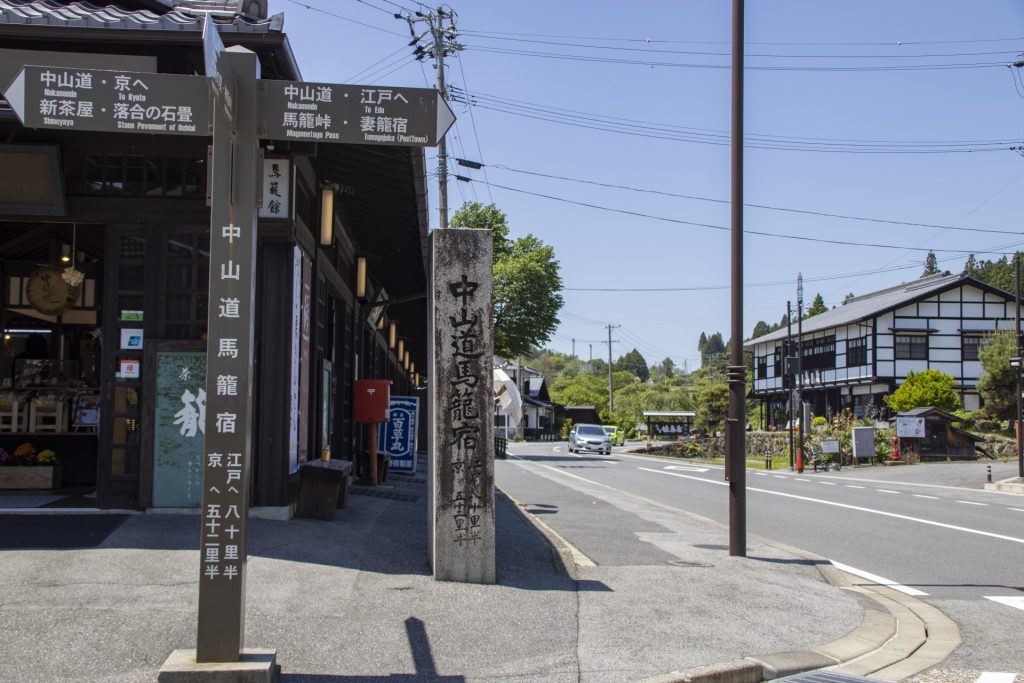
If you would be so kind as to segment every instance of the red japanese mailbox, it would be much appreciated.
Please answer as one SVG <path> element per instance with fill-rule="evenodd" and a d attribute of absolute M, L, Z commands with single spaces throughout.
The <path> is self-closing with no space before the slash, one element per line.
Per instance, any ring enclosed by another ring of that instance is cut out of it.
<path fill-rule="evenodd" d="M 378 451 L 378 431 L 376 424 L 388 421 L 390 397 L 390 380 L 369 379 L 355 381 L 354 409 L 354 419 L 356 423 L 370 423 L 369 436 L 369 477 L 371 485 L 379 484 L 378 459 L 380 455 Z M 382 466 L 381 472 L 385 471 Z"/>
<path fill-rule="evenodd" d="M 367 379 L 355 381 L 354 409 L 354 422 L 359 423 L 379 423 L 388 421 L 390 390 L 390 380 Z"/>

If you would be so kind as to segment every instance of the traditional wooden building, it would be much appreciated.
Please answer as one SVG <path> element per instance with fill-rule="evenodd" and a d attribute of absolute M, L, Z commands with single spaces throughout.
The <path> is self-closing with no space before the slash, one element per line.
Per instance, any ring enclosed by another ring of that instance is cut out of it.
<path fill-rule="evenodd" d="M 854 298 L 843 305 L 804 320 L 800 339 L 795 323 L 789 333 L 785 327 L 744 343 L 753 356 L 753 385 L 749 396 L 767 403 L 770 425 L 786 425 L 791 391 L 801 384 L 803 400 L 815 415 L 825 415 L 828 410 L 851 409 L 859 418 L 874 411 L 879 418 L 887 413 L 882 397 L 894 391 L 910 372 L 934 369 L 952 376 L 963 407 L 973 411 L 981 406 L 976 384 L 983 371 L 977 352 L 985 335 L 997 330 L 1014 330 L 1015 321 L 1013 295 L 982 282 L 965 273 L 930 276 Z M 785 368 L 785 358 L 801 356 L 801 372 L 788 377 Z"/>
<path fill-rule="evenodd" d="M 99 507 L 198 506 L 198 458 L 205 366 L 210 217 L 207 176 L 209 138 L 143 133 L 104 133 L 24 128 L 5 102 L 0 102 L 0 284 L 2 288 L 3 357 L 0 366 L 0 446 L 10 452 L 23 442 L 57 451 L 68 484 L 95 495 Z M 354 379 L 390 378 L 392 395 L 415 394 L 416 372 L 427 368 L 426 289 L 427 196 L 425 158 L 421 148 L 260 141 L 265 156 L 258 238 L 254 373 L 253 505 L 286 512 L 295 497 L 298 465 L 328 448 L 336 458 L 356 459 L 358 473 L 366 456 L 367 433 L 351 420 Z M 302 80 L 280 15 L 267 16 L 267 1 L 134 0 L 66 2 L 54 0 L 0 0 L 0 86 L 11 81 L 26 64 L 190 75 L 204 73 L 202 25 L 211 13 L 225 46 L 243 45 L 258 54 L 263 79 Z M 81 273 L 81 284 L 68 283 L 67 268 Z M 22 410 L 12 422 L 3 420 L 13 405 Z"/>

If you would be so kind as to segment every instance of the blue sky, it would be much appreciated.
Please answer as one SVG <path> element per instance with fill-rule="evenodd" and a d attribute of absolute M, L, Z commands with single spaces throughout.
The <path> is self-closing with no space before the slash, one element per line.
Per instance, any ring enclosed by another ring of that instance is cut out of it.
<path fill-rule="evenodd" d="M 449 154 L 485 163 L 486 171 L 449 167 L 474 182 L 449 182 L 450 212 L 466 201 L 493 202 L 508 215 L 513 237 L 531 233 L 555 247 L 566 289 L 561 323 L 548 347 L 581 356 L 607 357 L 607 324 L 616 324 L 614 358 L 636 347 L 651 364 L 667 357 L 692 370 L 700 363 L 696 347 L 701 332 L 729 334 L 729 232 L 730 220 L 730 77 L 731 3 L 726 0 L 644 0 L 628 3 L 518 0 L 514 3 L 471 1 L 453 5 L 464 50 L 448 61 L 447 82 L 467 94 L 476 104 L 452 103 L 459 120 L 449 137 Z M 958 273 L 971 250 L 981 259 L 998 257 L 1024 243 L 1024 220 L 1019 209 L 1024 185 L 1024 157 L 1009 147 L 1024 145 L 1024 68 L 1009 67 L 1024 51 L 1024 4 L 1016 0 L 864 0 L 852 4 L 815 0 L 747 0 L 745 230 L 790 237 L 748 234 L 745 239 L 745 337 L 757 321 L 779 322 L 803 272 L 805 306 L 820 292 L 829 306 L 840 305 L 847 292 L 860 294 L 919 277 L 928 248 L 935 249 L 941 267 Z M 285 12 L 285 26 L 305 80 L 426 87 L 434 84 L 433 64 L 413 60 L 407 24 L 390 16 L 401 7 L 417 9 L 412 0 L 272 0 L 271 12 Z M 431 227 L 438 225 L 436 182 L 431 181 Z M 600 288 L 677 291 L 587 291 Z M 815 239 L 874 245 L 833 244 Z"/>

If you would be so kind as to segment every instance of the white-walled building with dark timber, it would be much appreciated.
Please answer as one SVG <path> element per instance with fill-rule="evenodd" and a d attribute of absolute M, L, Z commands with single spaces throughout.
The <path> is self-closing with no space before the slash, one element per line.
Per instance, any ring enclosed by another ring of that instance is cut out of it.
<path fill-rule="evenodd" d="M 998 330 L 1015 329 L 1014 296 L 964 273 L 933 275 L 850 299 L 844 305 L 803 320 L 800 339 L 795 319 L 789 332 L 785 327 L 744 343 L 753 353 L 753 382 L 750 397 L 767 403 L 768 425 L 786 425 L 790 390 L 802 382 L 802 398 L 816 416 L 849 408 L 860 418 L 873 406 L 883 415 L 886 407 L 882 398 L 896 389 L 910 373 L 933 369 L 952 376 L 963 408 L 973 411 L 982 406 L 976 385 L 983 372 L 978 353 L 984 336 Z M 788 338 L 790 356 L 797 356 L 802 347 L 801 373 L 788 380 L 784 370 Z"/>

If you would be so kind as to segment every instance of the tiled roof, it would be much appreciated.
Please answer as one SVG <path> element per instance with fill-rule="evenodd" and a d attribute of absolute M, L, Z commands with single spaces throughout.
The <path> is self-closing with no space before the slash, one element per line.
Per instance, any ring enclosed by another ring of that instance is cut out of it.
<path fill-rule="evenodd" d="M 803 320 L 802 329 L 804 335 L 868 319 L 880 313 L 923 298 L 964 281 L 978 282 L 965 272 L 960 274 L 934 275 L 898 285 L 850 299 L 847 303 L 822 313 Z M 784 339 L 787 335 L 787 331 L 785 327 L 744 343 L 745 348 L 761 343 Z M 797 332 L 795 323 L 792 332 Z"/>
<path fill-rule="evenodd" d="M 232 10 L 232 6 L 240 6 L 239 2 L 177 2 L 165 12 L 158 13 L 148 9 L 125 9 L 117 4 L 101 5 L 80 0 L 68 3 L 55 0 L 0 0 L 0 24 L 15 25 L 34 25 L 67 28 L 82 28 L 181 31 L 202 31 L 204 14 L 213 14 L 220 32 L 234 32 L 256 33 L 279 32 L 283 31 L 283 13 L 266 19 L 253 19 Z"/>

